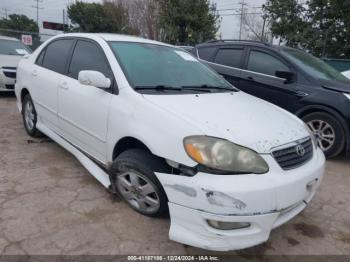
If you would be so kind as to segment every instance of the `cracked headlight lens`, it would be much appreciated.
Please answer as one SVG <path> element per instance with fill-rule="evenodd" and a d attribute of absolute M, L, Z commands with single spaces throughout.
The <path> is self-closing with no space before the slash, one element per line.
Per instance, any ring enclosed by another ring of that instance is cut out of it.
<path fill-rule="evenodd" d="M 259 154 L 252 150 L 235 144 L 226 140 L 204 136 L 193 136 L 184 138 L 184 146 L 187 153 L 194 161 L 204 166 L 217 170 L 236 173 L 249 173 L 262 174 L 268 172 L 269 169 L 267 164 L 263 158 Z"/>

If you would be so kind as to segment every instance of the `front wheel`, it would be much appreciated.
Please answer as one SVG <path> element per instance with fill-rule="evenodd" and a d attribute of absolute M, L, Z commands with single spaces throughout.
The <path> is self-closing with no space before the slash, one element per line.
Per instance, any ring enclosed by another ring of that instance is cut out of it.
<path fill-rule="evenodd" d="M 327 113 L 321 112 L 316 112 L 305 116 L 303 119 L 313 133 L 316 139 L 317 139 L 318 145 L 325 154 L 327 158 L 337 157 L 343 150 L 345 146 L 346 139 L 345 134 L 343 127 L 339 121 L 333 116 Z"/>
<path fill-rule="evenodd" d="M 128 205 L 136 211 L 144 215 L 151 217 L 158 217 L 168 215 L 168 200 L 165 192 L 162 186 L 153 172 L 163 170 L 167 168 L 163 160 L 156 157 L 146 151 L 138 149 L 132 149 L 122 153 L 122 154 L 117 157 L 113 164 L 113 171 L 115 176 L 114 180 L 115 186 L 121 196 Z"/>

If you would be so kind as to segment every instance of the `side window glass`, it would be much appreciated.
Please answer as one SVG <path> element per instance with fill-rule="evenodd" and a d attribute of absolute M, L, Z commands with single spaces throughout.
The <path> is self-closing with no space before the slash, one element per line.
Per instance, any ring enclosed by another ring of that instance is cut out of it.
<path fill-rule="evenodd" d="M 199 58 L 207 61 L 210 61 L 212 57 L 217 49 L 216 47 L 206 47 L 202 48 L 199 48 L 198 50 L 198 54 Z"/>
<path fill-rule="evenodd" d="M 241 66 L 241 61 L 243 53 L 243 49 L 220 49 L 217 54 L 215 59 L 215 63 L 232 67 L 240 68 Z"/>
<path fill-rule="evenodd" d="M 55 41 L 47 46 L 44 58 L 43 59 L 42 65 L 46 68 L 54 71 L 61 74 L 64 74 L 65 70 L 65 68 L 68 56 L 69 53 L 74 40 L 70 39 L 61 39 L 63 40 L 59 40 Z"/>
<path fill-rule="evenodd" d="M 73 78 L 78 79 L 78 75 L 80 71 L 85 70 L 89 70 L 98 71 L 104 74 L 108 78 L 112 79 L 112 73 L 109 67 L 108 62 L 105 57 L 102 50 L 95 44 L 88 41 L 79 40 L 76 45 L 69 68 L 68 75 Z"/>
<path fill-rule="evenodd" d="M 282 62 L 278 59 L 266 53 L 258 51 L 251 51 L 250 54 L 247 68 L 248 70 L 268 75 L 275 76 L 277 70 L 278 71 L 290 71 L 290 69 Z"/>
<path fill-rule="evenodd" d="M 46 49 L 42 50 L 37 59 L 36 62 L 37 65 L 42 65 L 44 56 L 45 56 L 45 53 Z"/>

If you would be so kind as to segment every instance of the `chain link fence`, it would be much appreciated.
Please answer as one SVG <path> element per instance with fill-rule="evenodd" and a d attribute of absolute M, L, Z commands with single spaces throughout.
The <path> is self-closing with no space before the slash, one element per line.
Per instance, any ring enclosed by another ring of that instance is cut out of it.
<path fill-rule="evenodd" d="M 31 45 L 28 45 L 29 48 L 33 50 L 33 51 L 45 41 L 54 36 L 56 36 L 54 34 L 50 34 L 33 32 L 22 31 L 16 30 L 12 30 L 8 29 L 0 28 L 0 36 L 4 36 L 16 38 L 22 41 L 22 36 L 31 36 L 32 41 Z"/>

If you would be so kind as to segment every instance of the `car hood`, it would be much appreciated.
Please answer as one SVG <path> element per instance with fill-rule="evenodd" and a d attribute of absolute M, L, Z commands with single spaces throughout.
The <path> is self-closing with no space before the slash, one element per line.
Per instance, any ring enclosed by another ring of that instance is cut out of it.
<path fill-rule="evenodd" d="M 144 95 L 145 99 L 162 108 L 174 114 L 195 126 L 206 135 L 210 136 L 223 138 L 238 144 L 252 149 L 259 153 L 270 153 L 272 148 L 279 146 L 307 137 L 309 134 L 304 126 L 303 122 L 293 115 L 276 106 L 262 100 L 241 92 L 233 93 L 202 94 L 196 95 Z M 187 134 L 190 135 L 201 135 L 199 134 Z"/>
<path fill-rule="evenodd" d="M 17 66 L 19 62 L 23 57 L 24 56 L 10 55 L 0 55 L 0 68 L 3 67 L 17 67 Z"/>
<path fill-rule="evenodd" d="M 348 83 L 335 81 L 327 80 L 320 80 L 321 84 L 324 88 L 340 92 L 343 92 L 350 93 L 350 80 Z"/>

